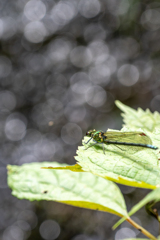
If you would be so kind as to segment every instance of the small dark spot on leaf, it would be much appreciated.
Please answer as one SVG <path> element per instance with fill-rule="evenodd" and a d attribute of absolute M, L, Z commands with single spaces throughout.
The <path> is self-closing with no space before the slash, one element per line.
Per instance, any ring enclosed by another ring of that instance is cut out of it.
<path fill-rule="evenodd" d="M 45 194 L 49 192 L 46 190 L 42 192 Z"/>

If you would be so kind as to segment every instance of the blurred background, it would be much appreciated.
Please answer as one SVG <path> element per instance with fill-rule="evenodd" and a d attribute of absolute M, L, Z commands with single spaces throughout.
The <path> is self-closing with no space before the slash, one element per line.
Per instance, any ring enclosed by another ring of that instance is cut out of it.
<path fill-rule="evenodd" d="M 87 130 L 94 128 L 104 130 L 108 128 L 121 129 L 122 121 L 119 110 L 115 106 L 114 101 L 119 100 L 131 107 L 135 108 L 140 107 L 144 109 L 148 108 L 152 111 L 160 111 L 160 1 L 120 0 L 29 0 L 1 0 L 0 9 L 0 192 L 0 240 L 39 240 L 43 239 L 50 240 L 54 239 L 63 240 L 86 240 L 121 239 L 127 237 L 143 237 L 127 223 L 123 223 L 115 232 L 110 229 L 119 218 L 110 214 L 77 208 L 53 202 L 42 201 L 32 203 L 26 200 L 19 200 L 11 195 L 11 190 L 7 187 L 6 174 L 6 164 L 12 164 L 21 165 L 25 163 L 48 161 L 56 161 L 75 165 L 76 150 Z M 128 210 L 147 194 L 148 190 L 137 189 L 120 186 L 128 206 Z M 137 222 L 154 234 L 158 234 L 158 223 L 142 209 L 132 218 Z"/>

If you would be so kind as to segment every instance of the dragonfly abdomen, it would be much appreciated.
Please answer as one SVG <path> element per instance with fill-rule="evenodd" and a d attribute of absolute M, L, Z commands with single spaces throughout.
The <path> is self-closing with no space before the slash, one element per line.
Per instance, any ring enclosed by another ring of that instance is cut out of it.
<path fill-rule="evenodd" d="M 122 142 L 114 141 L 109 141 L 105 140 L 104 143 L 107 144 L 113 144 L 124 145 L 135 146 L 140 147 L 144 147 L 148 148 L 155 149 L 155 150 L 159 148 L 152 145 L 147 144 L 135 143 Z"/>

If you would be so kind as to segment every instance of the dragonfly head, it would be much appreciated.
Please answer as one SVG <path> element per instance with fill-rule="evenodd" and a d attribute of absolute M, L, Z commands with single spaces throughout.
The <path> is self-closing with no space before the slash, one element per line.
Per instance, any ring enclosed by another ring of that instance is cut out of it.
<path fill-rule="evenodd" d="M 93 135 L 96 131 L 95 128 L 94 130 L 90 130 L 86 132 L 86 136 L 93 137 Z"/>

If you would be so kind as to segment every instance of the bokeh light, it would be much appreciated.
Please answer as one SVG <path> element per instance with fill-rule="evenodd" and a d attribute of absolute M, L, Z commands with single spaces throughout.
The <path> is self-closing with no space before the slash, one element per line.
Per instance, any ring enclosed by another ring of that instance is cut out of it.
<path fill-rule="evenodd" d="M 131 86 L 133 85 L 138 81 L 139 77 L 139 73 L 138 69 L 134 66 L 129 64 L 126 64 L 122 66 L 118 69 L 118 78 L 120 82 L 121 83 L 126 86 Z"/>
<path fill-rule="evenodd" d="M 43 238 L 44 239 L 49 240 L 53 240 L 57 238 L 59 236 L 60 232 L 60 227 L 58 223 L 52 220 L 47 220 L 45 221 L 41 224 L 41 225 L 39 230 L 41 235 Z"/>
<path fill-rule="evenodd" d="M 76 15 L 77 11 L 75 6 L 72 1 L 72 4 L 71 1 L 64 1 L 66 2 L 60 1 L 62 2 L 57 3 L 53 8 L 51 11 L 51 17 L 53 21 L 57 26 L 58 24 L 58 27 L 65 25 Z"/>
<path fill-rule="evenodd" d="M 19 240 L 23 240 L 24 238 L 24 234 L 22 230 L 18 227 L 13 225 L 14 226 L 11 226 L 5 229 L 5 231 L 4 231 L 2 239 L 5 240 L 10 240 L 8 239 L 12 240 L 16 240 L 15 239 Z"/>
<path fill-rule="evenodd" d="M 38 21 L 34 21 L 36 22 L 31 22 L 27 24 L 24 30 L 24 35 L 28 41 L 32 42 L 33 43 L 38 43 L 44 40 L 44 39 L 47 35 L 47 30 L 45 26 L 42 22 Z"/>
<path fill-rule="evenodd" d="M 79 11 L 81 14 L 83 16 L 87 18 L 92 18 L 96 16 L 98 13 L 99 15 L 99 13 L 101 9 L 101 5 L 99 1 L 97 0 L 80 0 L 79 5 Z"/>
<path fill-rule="evenodd" d="M 61 136 L 64 142 L 68 144 L 73 145 L 79 142 L 82 137 L 82 133 L 81 129 L 77 124 L 73 123 L 66 123 L 68 124 L 64 125 L 61 131 Z"/>
<path fill-rule="evenodd" d="M 103 105 L 106 100 L 107 96 L 106 92 L 104 91 L 102 87 L 98 86 L 94 86 L 90 88 L 89 88 L 87 92 L 86 93 L 86 102 L 93 107 L 99 107 Z"/>
<path fill-rule="evenodd" d="M 119 229 L 115 235 L 115 240 L 119 240 L 125 238 L 136 238 L 136 234 L 135 231 L 131 230 L 133 229 L 127 228 L 121 228 L 120 231 Z"/>
<path fill-rule="evenodd" d="M 35 0 L 27 2 L 24 8 L 24 12 L 25 16 L 29 19 L 27 20 L 34 21 L 38 21 L 40 20 L 45 16 L 46 12 L 46 8 L 45 4 L 41 1 L 33 1 Z"/>
<path fill-rule="evenodd" d="M 72 64 L 76 66 L 76 67 L 83 68 L 84 68 L 91 64 L 92 60 L 92 54 L 90 50 L 89 49 L 82 46 L 81 46 L 74 48 L 71 52 L 70 57 Z"/>

